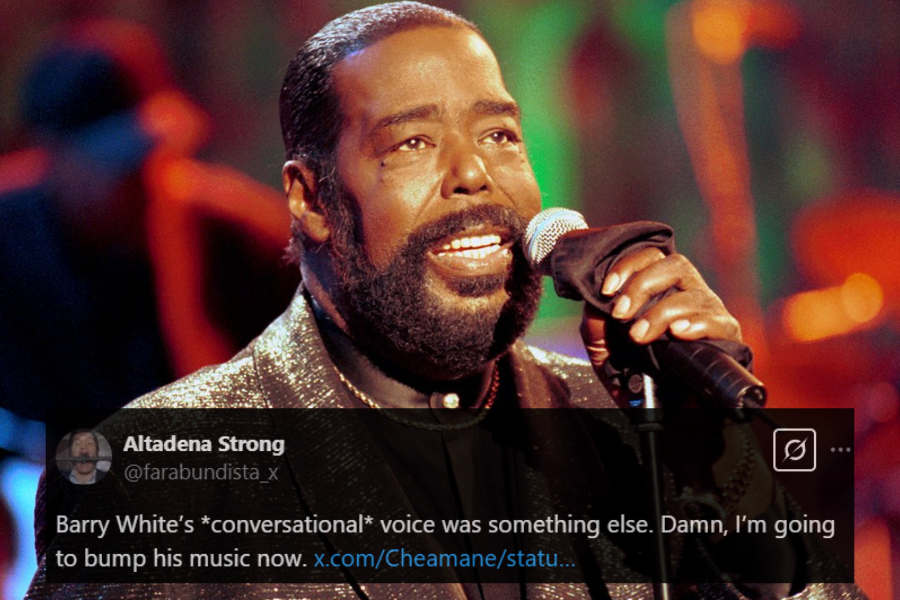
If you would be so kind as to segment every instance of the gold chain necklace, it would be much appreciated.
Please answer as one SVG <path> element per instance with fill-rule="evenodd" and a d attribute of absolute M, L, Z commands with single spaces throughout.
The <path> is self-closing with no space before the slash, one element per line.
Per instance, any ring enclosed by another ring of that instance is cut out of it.
<path fill-rule="evenodd" d="M 383 415 L 396 422 L 405 426 L 435 431 L 454 431 L 466 429 L 475 426 L 485 418 L 496 400 L 500 380 L 499 371 L 495 364 L 492 375 L 492 380 L 488 396 L 476 416 L 467 422 L 456 424 L 438 424 L 424 423 L 398 416 L 396 412 L 402 409 L 386 409 L 369 396 L 352 384 L 335 365 L 334 369 L 341 381 L 356 398 L 371 408 L 380 411 Z"/>

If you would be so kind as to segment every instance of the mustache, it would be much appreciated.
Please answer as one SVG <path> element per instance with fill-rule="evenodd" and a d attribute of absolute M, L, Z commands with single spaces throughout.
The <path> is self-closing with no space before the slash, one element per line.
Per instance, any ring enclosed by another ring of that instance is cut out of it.
<path fill-rule="evenodd" d="M 402 253 L 408 256 L 422 254 L 435 244 L 449 236 L 460 233 L 470 228 L 487 225 L 507 229 L 515 246 L 522 239 L 527 224 L 524 218 L 511 208 L 495 205 L 479 205 L 448 214 L 415 229 L 409 236 Z"/>

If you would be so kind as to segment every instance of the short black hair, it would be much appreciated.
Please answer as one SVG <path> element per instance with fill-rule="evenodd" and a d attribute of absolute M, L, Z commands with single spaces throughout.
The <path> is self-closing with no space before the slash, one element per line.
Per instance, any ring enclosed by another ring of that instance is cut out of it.
<path fill-rule="evenodd" d="M 302 159 L 318 178 L 330 176 L 324 169 L 333 167 L 333 158 L 342 122 L 338 97 L 333 85 L 332 72 L 335 65 L 350 54 L 363 49 L 395 33 L 419 27 L 464 27 L 482 35 L 476 25 L 453 12 L 413 1 L 402 1 L 368 7 L 347 14 L 331 21 L 304 43 L 294 56 L 287 70 L 280 96 L 280 115 L 286 160 Z"/>

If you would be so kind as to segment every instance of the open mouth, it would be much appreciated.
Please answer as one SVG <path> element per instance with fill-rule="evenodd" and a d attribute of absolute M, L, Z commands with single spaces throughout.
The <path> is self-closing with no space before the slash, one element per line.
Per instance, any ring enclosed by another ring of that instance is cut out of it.
<path fill-rule="evenodd" d="M 431 260 L 442 269 L 450 271 L 457 275 L 472 276 L 494 274 L 505 272 L 508 268 L 512 257 L 510 248 L 513 242 L 509 232 L 501 229 L 483 229 L 479 231 L 464 231 L 445 238 L 434 245 L 429 253 Z"/>
<path fill-rule="evenodd" d="M 454 255 L 474 259 L 480 259 L 496 252 L 509 252 L 508 244 L 504 245 L 503 237 L 500 234 L 492 233 L 491 234 L 470 236 L 470 235 L 456 237 L 444 242 L 436 252 L 437 256 L 448 255 Z"/>

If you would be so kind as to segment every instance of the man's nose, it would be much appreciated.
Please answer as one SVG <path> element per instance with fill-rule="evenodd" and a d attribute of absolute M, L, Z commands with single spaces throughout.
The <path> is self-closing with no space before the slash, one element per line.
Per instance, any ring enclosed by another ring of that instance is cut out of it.
<path fill-rule="evenodd" d="M 448 161 L 446 175 L 442 184 L 441 193 L 444 198 L 449 199 L 455 196 L 470 196 L 482 194 L 489 194 L 494 188 L 486 165 L 476 146 L 462 142 L 455 145 L 448 150 Z"/>

